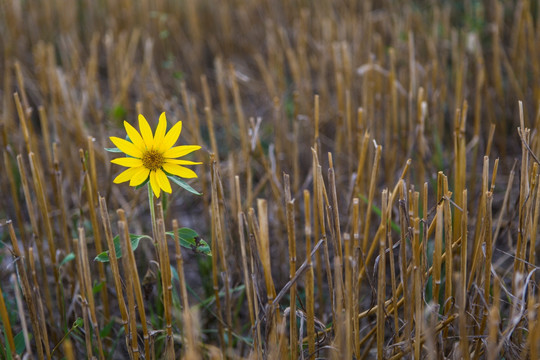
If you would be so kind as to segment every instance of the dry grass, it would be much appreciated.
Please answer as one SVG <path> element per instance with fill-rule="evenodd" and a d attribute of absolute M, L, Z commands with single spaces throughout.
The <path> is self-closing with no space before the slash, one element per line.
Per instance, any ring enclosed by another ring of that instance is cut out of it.
<path fill-rule="evenodd" d="M 391 2 L 321 1 L 98 1 L 0 0 L 0 130 L 3 161 L 0 167 L 0 280 L 0 358 L 197 359 L 240 358 L 388 358 L 540 359 L 540 331 L 538 290 L 540 190 L 540 6 L 539 1 Z M 110 165 L 108 136 L 120 134 L 123 119 L 133 123 L 140 112 L 153 122 L 165 110 L 170 122 L 184 121 L 181 142 L 204 146 L 193 158 L 206 164 L 197 168 L 199 179 L 189 183 L 204 194 L 200 198 L 178 188 L 152 208 L 153 227 L 145 191 L 111 183 L 119 169 Z M 177 229 L 183 225 L 194 229 L 211 245 L 211 258 L 180 246 Z M 104 250 L 115 251 L 113 238 L 119 236 L 123 257 L 105 263 L 92 260 Z M 151 235 L 133 250 L 129 234 Z"/>

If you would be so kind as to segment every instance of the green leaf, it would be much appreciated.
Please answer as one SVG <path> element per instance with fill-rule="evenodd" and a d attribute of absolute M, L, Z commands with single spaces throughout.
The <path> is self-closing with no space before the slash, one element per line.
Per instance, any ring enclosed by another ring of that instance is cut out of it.
<path fill-rule="evenodd" d="M 110 320 L 100 331 L 100 336 L 103 340 L 103 338 L 107 338 L 110 334 L 114 323 L 114 320 Z"/>
<path fill-rule="evenodd" d="M 172 279 L 175 281 L 179 281 L 179 276 L 177 271 L 175 267 L 171 265 L 170 267 L 172 275 Z"/>
<path fill-rule="evenodd" d="M 377 206 L 373 204 L 372 205 L 372 210 L 380 219 L 382 215 L 382 210 Z M 399 234 L 401 234 L 401 229 L 398 224 L 393 221 L 390 221 L 391 228 Z M 358 194 L 359 198 L 367 204 L 368 204 L 368 198 L 365 196 L 361 194 Z"/>
<path fill-rule="evenodd" d="M 15 349 L 15 350 L 18 355 L 22 355 L 26 348 L 23 331 L 21 331 L 14 337 Z M 32 335 L 30 332 L 28 335 L 30 340 L 32 339 Z"/>
<path fill-rule="evenodd" d="M 80 327 L 82 327 L 84 323 L 83 319 L 79 317 L 80 318 L 77 318 L 74 322 L 72 326 L 72 329 Z"/>
<path fill-rule="evenodd" d="M 12 350 L 9 343 L 6 332 L 4 335 L 5 347 L 1 346 L 0 347 L 0 358 L 7 360 L 11 360 L 13 359 L 12 354 L 13 351 Z"/>
<path fill-rule="evenodd" d="M 197 304 L 196 306 L 200 308 L 204 308 L 213 303 L 216 299 L 215 295 L 213 295 Z M 245 290 L 245 285 L 240 285 L 236 287 L 229 290 L 231 293 L 240 292 Z M 225 291 L 223 290 L 218 293 L 218 296 L 221 298 L 225 296 Z"/>
<path fill-rule="evenodd" d="M 183 72 L 181 71 L 176 71 L 173 73 L 173 77 L 178 80 L 183 80 L 185 76 Z"/>
<path fill-rule="evenodd" d="M 129 234 L 132 248 L 133 252 L 137 249 L 140 240 L 144 238 L 151 240 L 153 239 L 149 236 L 145 235 L 141 235 Z M 116 254 L 116 259 L 121 258 L 122 254 L 119 236 L 117 234 L 113 240 L 114 245 Z M 109 262 L 109 249 L 99 254 L 95 257 L 94 261 L 105 262 Z"/>
<path fill-rule="evenodd" d="M 127 110 L 121 105 L 119 104 L 112 108 L 111 111 L 111 115 L 117 119 L 117 120 L 121 120 L 125 118 L 127 114 Z"/>
<path fill-rule="evenodd" d="M 169 37 L 170 33 L 168 30 L 162 30 L 159 34 L 160 39 L 165 39 Z"/>
<path fill-rule="evenodd" d="M 169 203 L 168 198 L 168 194 L 165 192 L 163 192 L 162 197 L 161 204 L 162 202 L 163 213 L 167 214 L 167 210 Z"/>
<path fill-rule="evenodd" d="M 178 229 L 178 236 L 180 241 L 180 245 L 184 247 L 192 250 L 198 253 L 203 254 L 208 256 L 212 256 L 212 254 L 209 245 L 201 238 L 197 232 L 189 228 L 185 228 Z M 173 231 L 165 233 L 174 238 L 174 233 Z"/>
<path fill-rule="evenodd" d="M 60 261 L 59 267 L 60 267 L 71 261 L 75 259 L 75 255 L 72 251 L 71 253 L 67 254 L 61 262 Z"/>
<path fill-rule="evenodd" d="M 123 152 L 119 149 L 115 147 L 113 148 L 104 148 L 104 150 L 109 152 L 116 153 L 121 153 Z"/>
<path fill-rule="evenodd" d="M 171 175 L 169 174 L 167 175 L 169 179 L 179 186 L 192 193 L 196 195 L 203 195 L 197 191 L 180 178 L 177 176 Z"/>
<path fill-rule="evenodd" d="M 108 262 L 109 260 L 108 250 L 97 255 L 94 259 L 94 261 L 104 262 Z"/>
<path fill-rule="evenodd" d="M 94 295 L 100 292 L 103 288 L 105 284 L 103 283 L 105 282 L 99 282 L 93 286 L 92 291 Z"/>

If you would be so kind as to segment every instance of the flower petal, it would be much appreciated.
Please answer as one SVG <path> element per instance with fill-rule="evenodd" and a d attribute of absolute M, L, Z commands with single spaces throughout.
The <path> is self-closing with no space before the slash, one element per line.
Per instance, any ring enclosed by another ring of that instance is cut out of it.
<path fill-rule="evenodd" d="M 182 121 L 179 121 L 168 131 L 164 138 L 164 139 L 159 146 L 159 150 L 160 152 L 164 152 L 168 149 L 172 147 L 177 141 L 180 135 L 182 128 Z"/>
<path fill-rule="evenodd" d="M 152 132 L 151 128 L 148 123 L 144 116 L 141 113 L 138 118 L 139 122 L 139 128 L 147 149 L 151 149 L 154 143 Z"/>
<path fill-rule="evenodd" d="M 150 183 L 153 191 L 157 198 L 161 197 L 160 196 L 160 188 L 158 182 L 156 178 L 156 173 L 157 172 L 154 171 L 150 172 Z"/>
<path fill-rule="evenodd" d="M 113 181 L 113 182 L 117 184 L 125 182 L 133 178 L 134 175 L 139 171 L 140 171 L 140 168 L 136 168 L 132 167 L 125 170 L 116 177 Z"/>
<path fill-rule="evenodd" d="M 192 170 L 188 168 L 174 164 L 170 164 L 166 163 L 163 166 L 163 170 L 171 174 L 176 175 L 183 178 L 197 178 L 197 174 Z"/>
<path fill-rule="evenodd" d="M 172 191 L 171 186 L 169 180 L 164 172 L 160 169 L 159 169 L 157 170 L 156 171 L 156 178 L 159 186 L 164 192 L 171 193 Z"/>
<path fill-rule="evenodd" d="M 143 165 L 142 160 L 137 158 L 128 157 L 124 157 L 122 158 L 118 158 L 111 160 L 111 164 L 112 163 L 127 167 L 139 167 Z"/>
<path fill-rule="evenodd" d="M 203 163 L 201 162 L 197 162 L 185 160 L 175 159 L 167 159 L 166 158 L 165 163 L 183 165 L 198 165 Z"/>
<path fill-rule="evenodd" d="M 124 126 L 128 135 L 130 139 L 137 148 L 141 149 L 141 150 L 146 148 L 146 146 L 143 139 L 138 131 L 130 124 L 126 121 L 124 121 Z"/>
<path fill-rule="evenodd" d="M 110 137 L 110 139 L 121 151 L 130 156 L 134 157 L 139 158 L 142 156 L 142 151 L 145 149 L 140 149 L 132 143 L 123 139 L 116 137 Z"/>
<path fill-rule="evenodd" d="M 150 170 L 143 166 L 139 168 L 137 168 L 138 170 L 132 177 L 129 185 L 131 186 L 135 186 L 135 187 L 141 184 L 147 179 L 150 172 Z"/>
<path fill-rule="evenodd" d="M 160 115 L 158 125 L 155 132 L 154 137 L 154 149 L 157 150 L 161 148 L 161 143 L 162 145 L 165 135 L 167 126 L 167 122 L 165 114 L 165 112 L 164 112 Z"/>
<path fill-rule="evenodd" d="M 164 152 L 164 157 L 167 158 L 177 158 L 188 154 L 201 148 L 201 146 L 195 145 L 184 145 L 180 146 L 172 147 Z"/>

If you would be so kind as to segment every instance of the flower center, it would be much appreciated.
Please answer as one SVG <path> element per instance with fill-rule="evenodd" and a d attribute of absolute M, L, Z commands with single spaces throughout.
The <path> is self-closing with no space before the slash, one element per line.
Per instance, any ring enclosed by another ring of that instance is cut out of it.
<path fill-rule="evenodd" d="M 152 171 L 155 171 L 161 168 L 165 161 L 163 154 L 155 150 L 150 150 L 145 152 L 142 156 L 142 160 L 143 166 L 147 168 Z"/>

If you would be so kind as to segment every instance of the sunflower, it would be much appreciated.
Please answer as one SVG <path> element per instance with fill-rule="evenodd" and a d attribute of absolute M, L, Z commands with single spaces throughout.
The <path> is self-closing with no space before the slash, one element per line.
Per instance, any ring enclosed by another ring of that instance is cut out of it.
<path fill-rule="evenodd" d="M 173 176 L 184 178 L 197 178 L 197 174 L 190 169 L 181 165 L 196 165 L 202 163 L 177 159 L 201 148 L 197 145 L 174 146 L 180 135 L 182 128 L 182 121 L 177 122 L 167 133 L 167 122 L 165 113 L 161 113 L 158 125 L 153 135 L 151 128 L 143 115 L 138 115 L 140 133 L 126 121 L 123 122 L 130 141 L 115 137 L 109 139 L 115 144 L 119 152 L 125 153 L 127 157 L 113 159 L 111 162 L 128 168 L 121 173 L 114 179 L 114 183 L 121 183 L 129 181 L 130 186 L 136 187 L 148 181 L 155 195 L 159 198 L 161 190 L 168 193 L 172 192 L 169 177 L 174 181 Z"/>

